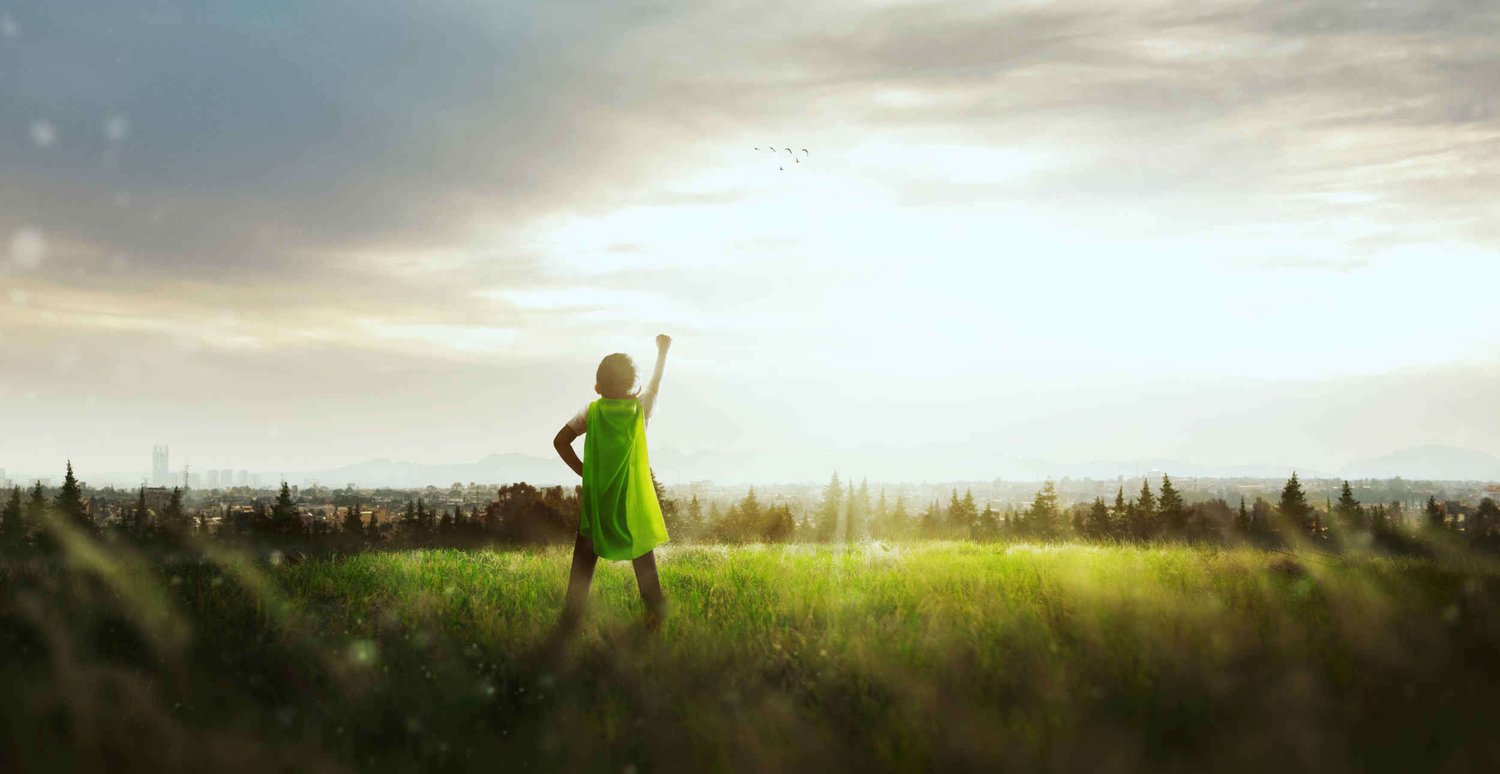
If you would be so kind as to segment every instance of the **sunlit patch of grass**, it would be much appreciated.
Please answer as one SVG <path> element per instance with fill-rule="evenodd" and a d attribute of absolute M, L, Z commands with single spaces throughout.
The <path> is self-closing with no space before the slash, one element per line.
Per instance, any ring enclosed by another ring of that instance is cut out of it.
<path fill-rule="evenodd" d="M 1309 768 L 1409 769 L 1472 765 L 1497 752 L 1490 733 L 1500 645 L 1500 586 L 1493 565 L 1456 556 L 1433 560 L 1228 550 L 1170 545 L 1128 547 L 1058 544 L 868 543 L 851 546 L 672 546 L 658 558 L 674 616 L 654 638 L 639 626 L 641 606 L 629 562 L 599 564 L 590 619 L 575 640 L 544 647 L 562 601 L 569 559 L 567 550 L 408 551 L 278 565 L 209 547 L 201 560 L 152 569 L 128 553 L 95 553 L 85 562 L 5 567 L 0 645 L 25 656 L 0 672 L 17 700 L 4 710 L 13 727 L 29 731 L 9 757 L 23 763 L 87 763 L 112 750 L 124 721 L 108 710 L 101 674 L 115 674 L 160 745 L 133 746 L 144 761 L 239 761 L 225 749 L 260 750 L 242 763 L 337 761 L 361 768 L 479 767 L 493 762 L 566 769 L 930 769 L 935 767 L 1111 770 Z M 153 641 L 162 620 L 177 621 L 176 650 L 152 648 L 126 664 L 120 646 L 97 642 L 96 618 L 124 618 L 111 636 Z M 100 590 L 136 583 L 136 600 L 60 590 L 80 574 L 101 578 Z M 23 720 L 61 705 L 74 720 L 60 728 Z M 34 667 L 66 664 L 66 674 Z"/>

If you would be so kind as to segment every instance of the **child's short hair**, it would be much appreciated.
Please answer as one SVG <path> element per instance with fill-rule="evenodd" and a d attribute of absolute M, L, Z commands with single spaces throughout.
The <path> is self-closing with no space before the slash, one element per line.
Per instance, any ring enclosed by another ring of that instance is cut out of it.
<path fill-rule="evenodd" d="M 603 358 L 596 372 L 596 384 L 601 394 L 607 398 L 621 398 L 634 397 L 636 393 L 632 389 L 636 384 L 637 373 L 634 361 L 625 353 L 613 353 Z"/>

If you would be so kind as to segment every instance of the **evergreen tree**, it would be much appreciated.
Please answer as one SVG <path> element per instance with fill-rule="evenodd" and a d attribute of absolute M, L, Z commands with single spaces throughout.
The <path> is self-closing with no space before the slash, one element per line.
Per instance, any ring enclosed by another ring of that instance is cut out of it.
<path fill-rule="evenodd" d="M 652 469 L 650 473 L 654 490 L 662 513 L 665 527 L 669 536 L 675 537 L 681 532 L 682 524 L 677 501 L 669 496 Z"/>
<path fill-rule="evenodd" d="M 1054 483 L 1049 480 L 1044 483 L 1025 515 L 1026 528 L 1032 535 L 1046 539 L 1055 537 L 1059 534 L 1061 514 L 1057 504 L 1057 497 Z"/>
<path fill-rule="evenodd" d="M 817 513 L 817 529 L 818 539 L 825 542 L 833 540 L 837 535 L 843 508 L 843 499 L 844 491 L 836 471 L 835 471 L 824 491 L 823 499 Z"/>
<path fill-rule="evenodd" d="M 910 517 L 905 500 L 904 495 L 898 495 L 894 507 L 891 512 L 885 536 L 889 539 L 894 539 L 906 536 L 910 529 Z"/>
<path fill-rule="evenodd" d="M 862 521 L 862 515 L 860 511 L 860 504 L 851 479 L 848 484 L 845 499 L 845 517 L 842 531 L 837 537 L 844 542 L 852 542 L 856 540 L 856 535 Z"/>
<path fill-rule="evenodd" d="M 1386 508 L 1384 504 L 1378 504 L 1370 507 L 1367 511 L 1367 516 L 1369 523 L 1371 532 L 1378 537 L 1387 535 L 1391 532 L 1389 518 Z"/>
<path fill-rule="evenodd" d="M 377 536 L 380 530 L 380 525 L 377 511 L 372 509 L 369 521 L 366 525 L 366 534 L 371 537 Z"/>
<path fill-rule="evenodd" d="M 1153 521 L 1157 511 L 1155 499 L 1149 487 L 1149 480 L 1143 479 L 1142 488 L 1135 502 L 1137 511 L 1149 521 Z"/>
<path fill-rule="evenodd" d="M 919 517 L 919 530 L 922 537 L 927 538 L 937 537 L 939 532 L 940 508 L 938 502 L 934 499 Z"/>
<path fill-rule="evenodd" d="M 300 515 L 287 483 L 283 481 L 276 499 L 273 504 L 270 515 L 273 532 L 282 535 L 292 535 L 300 532 Z"/>
<path fill-rule="evenodd" d="M 687 538 L 694 538 L 702 534 L 704 517 L 698 496 L 694 492 L 688 504 L 686 516 L 684 524 Z"/>
<path fill-rule="evenodd" d="M 190 527 L 190 518 L 186 512 L 183 501 L 183 493 L 180 487 L 174 487 L 168 503 L 164 509 L 161 520 L 163 532 L 175 539 L 180 539 L 186 536 Z"/>
<path fill-rule="evenodd" d="M 1426 504 L 1425 511 L 1425 524 L 1429 530 L 1440 530 L 1447 528 L 1447 516 L 1442 506 L 1438 504 L 1434 496 L 1430 496 Z"/>
<path fill-rule="evenodd" d="M 24 539 L 25 525 L 20 488 L 16 486 L 12 490 L 0 515 L 0 541 L 12 546 L 19 544 Z"/>
<path fill-rule="evenodd" d="M 1183 500 L 1171 482 L 1169 476 L 1164 475 L 1157 503 L 1160 526 L 1170 534 L 1179 537 L 1185 535 L 1187 531 L 1187 515 Z"/>
<path fill-rule="evenodd" d="M 795 526 L 789 505 L 784 504 L 771 506 L 767 511 L 762 532 L 761 539 L 769 543 L 776 543 L 785 542 L 791 539 L 795 530 Z"/>
<path fill-rule="evenodd" d="M 857 542 L 867 537 L 870 531 L 870 524 L 872 507 L 870 494 L 867 479 L 863 479 L 857 493 L 850 482 L 846 495 L 848 505 L 846 511 L 848 517 L 845 527 L 845 542 Z"/>
<path fill-rule="evenodd" d="M 1082 532 L 1085 536 L 1095 539 L 1102 539 L 1110 535 L 1110 527 L 1109 510 L 1103 498 L 1097 496 L 1087 515 Z"/>
<path fill-rule="evenodd" d="M 1333 511 L 1336 521 L 1341 528 L 1347 531 L 1361 530 L 1365 528 L 1365 514 L 1359 502 L 1354 496 L 1349 482 L 1344 480 L 1340 497 Z"/>
<path fill-rule="evenodd" d="M 1307 503 L 1305 494 L 1294 471 L 1282 492 L 1277 508 L 1277 512 L 1283 523 L 1290 528 L 1307 534 L 1313 531 L 1315 524 L 1312 507 Z"/>
<path fill-rule="evenodd" d="M 998 515 L 988 503 L 985 508 L 979 515 L 976 524 L 974 539 L 982 541 L 990 541 L 996 539 L 999 534 L 999 524 Z"/>
<path fill-rule="evenodd" d="M 979 514 L 971 490 L 966 489 L 966 495 L 960 500 L 953 489 L 947 516 L 948 533 L 950 537 L 961 538 L 969 538 L 973 536 Z"/>
<path fill-rule="evenodd" d="M 1129 511 L 1123 491 L 1123 485 L 1120 485 L 1117 491 L 1117 495 L 1110 516 L 1110 525 L 1109 534 L 1117 538 L 1127 538 L 1130 525 L 1129 518 Z"/>
<path fill-rule="evenodd" d="M 453 534 L 457 522 L 457 505 L 451 510 L 444 510 L 438 525 L 438 531 L 442 534 Z"/>
<path fill-rule="evenodd" d="M 1250 514 L 1247 508 L 1244 496 L 1241 495 L 1239 507 L 1235 516 L 1234 525 L 1235 532 L 1241 534 L 1249 534 L 1251 527 L 1251 519 Z"/>
<path fill-rule="evenodd" d="M 135 507 L 130 512 L 130 521 L 127 531 L 136 540 L 144 540 L 146 529 L 150 529 L 151 515 L 145 506 L 145 483 L 135 491 Z"/>
<path fill-rule="evenodd" d="M 58 516 L 67 520 L 71 525 L 86 530 L 92 530 L 93 525 L 82 497 L 81 488 L 76 479 L 70 462 L 68 460 L 64 482 L 57 495 L 55 501 L 56 512 Z"/>
<path fill-rule="evenodd" d="M 870 532 L 875 536 L 882 537 L 888 535 L 890 514 L 887 502 L 885 488 L 882 486 L 871 522 Z"/>
<path fill-rule="evenodd" d="M 716 534 L 719 529 L 719 525 L 723 520 L 723 515 L 717 501 L 711 501 L 709 513 L 706 521 L 704 534 Z"/>

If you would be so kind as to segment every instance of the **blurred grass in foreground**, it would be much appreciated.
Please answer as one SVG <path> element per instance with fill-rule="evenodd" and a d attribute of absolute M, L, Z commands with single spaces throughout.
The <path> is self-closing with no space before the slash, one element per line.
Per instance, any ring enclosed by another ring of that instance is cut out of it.
<path fill-rule="evenodd" d="M 643 633 L 629 563 L 600 563 L 590 621 L 580 637 L 556 649 L 543 644 L 563 599 L 567 551 L 412 551 L 279 565 L 205 546 L 204 559 L 160 564 L 116 552 L 0 564 L 0 717 L 5 729 L 0 768 L 7 771 L 173 768 L 423 770 L 447 768 L 605 770 L 713 770 L 997 768 L 1084 770 L 1475 770 L 1500 762 L 1500 573 L 1481 559 L 1350 558 L 1174 547 L 940 543 L 846 547 L 667 547 L 658 556 L 674 617 L 655 639 Z"/>

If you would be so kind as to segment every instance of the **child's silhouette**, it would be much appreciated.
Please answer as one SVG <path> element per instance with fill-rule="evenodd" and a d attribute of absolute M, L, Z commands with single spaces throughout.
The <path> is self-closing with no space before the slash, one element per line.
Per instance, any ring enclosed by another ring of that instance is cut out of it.
<path fill-rule="evenodd" d="M 553 443 L 564 462 L 583 478 L 580 526 L 574 549 L 566 604 L 559 622 L 559 634 L 571 633 L 583 616 L 597 558 L 631 560 L 646 609 L 646 627 L 658 630 L 666 616 L 666 602 L 660 586 L 653 549 L 668 539 L 652 478 L 646 446 L 645 427 L 654 407 L 671 339 L 664 334 L 657 337 L 658 356 L 650 382 L 644 391 L 634 391 L 636 376 L 635 364 L 623 352 L 606 356 L 597 369 L 595 391 L 602 397 L 589 403 L 562 427 Z M 571 444 L 578 436 L 586 434 L 583 460 L 579 459 Z"/>

